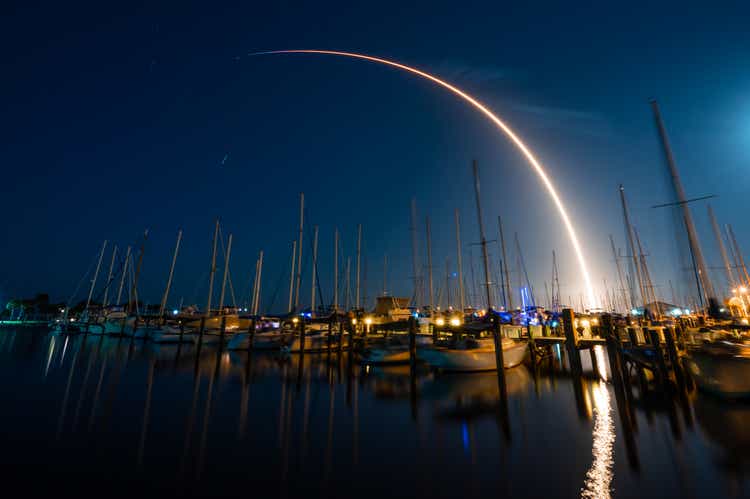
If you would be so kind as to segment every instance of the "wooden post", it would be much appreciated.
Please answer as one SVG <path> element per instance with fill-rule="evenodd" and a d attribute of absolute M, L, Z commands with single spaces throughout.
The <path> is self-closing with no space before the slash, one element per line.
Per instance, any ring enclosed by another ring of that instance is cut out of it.
<path fill-rule="evenodd" d="M 657 365 L 661 382 L 665 387 L 668 380 L 668 372 L 663 350 L 661 347 L 658 330 L 654 329 L 647 330 L 656 355 L 657 361 Z"/>
<path fill-rule="evenodd" d="M 222 315 L 220 325 L 220 350 L 223 346 L 225 337 L 226 325 L 226 315 Z"/>
<path fill-rule="evenodd" d="M 635 328 L 628 325 L 627 330 L 627 331 L 632 348 L 633 347 L 638 346 L 639 343 L 637 333 Z"/>
<path fill-rule="evenodd" d="M 180 329 L 179 336 L 179 341 L 180 345 L 182 344 L 184 335 L 184 324 L 182 320 L 180 320 L 179 323 L 179 331 Z"/>
<path fill-rule="evenodd" d="M 253 350 L 255 330 L 256 332 L 257 321 L 256 317 L 252 317 L 249 328 L 248 333 L 248 351 L 249 351 Z"/>
<path fill-rule="evenodd" d="M 328 324 L 327 348 L 327 352 L 330 356 L 331 350 L 332 337 L 333 327 L 333 317 L 329 317 Z"/>
<path fill-rule="evenodd" d="M 495 354 L 498 385 L 501 403 L 505 404 L 507 400 L 507 390 L 505 377 L 504 364 L 502 345 L 501 330 L 500 317 L 497 315 L 493 315 L 492 319 L 493 323 L 493 338 L 495 350 Z"/>
<path fill-rule="evenodd" d="M 563 327 L 565 338 L 566 347 L 570 361 L 570 366 L 574 374 L 580 375 L 582 371 L 580 352 L 578 348 L 578 336 L 574 327 L 574 313 L 572 309 L 566 307 L 562 312 Z"/>
<path fill-rule="evenodd" d="M 414 363 L 416 360 L 416 337 L 417 323 L 416 319 L 413 315 L 409 317 L 409 353 L 410 363 Z"/>
<path fill-rule="evenodd" d="M 206 320 L 205 316 L 203 316 L 200 321 L 199 332 L 199 345 L 201 345 L 203 340 L 203 336 L 205 331 L 205 324 Z"/>
<path fill-rule="evenodd" d="M 675 375 L 675 379 L 680 389 L 684 389 L 684 379 L 678 352 L 676 346 L 673 335 L 674 333 L 673 328 L 665 328 L 664 333 L 667 349 L 671 365 Z"/>
<path fill-rule="evenodd" d="M 305 350 L 305 324 L 304 317 L 300 317 L 299 324 L 299 328 L 300 354 L 303 355 Z"/>
<path fill-rule="evenodd" d="M 336 313 L 336 318 L 338 325 L 339 334 L 338 335 L 338 343 L 337 348 L 339 356 L 342 352 L 342 349 L 344 330 L 343 322 L 340 319 L 338 312 L 334 312 Z"/>

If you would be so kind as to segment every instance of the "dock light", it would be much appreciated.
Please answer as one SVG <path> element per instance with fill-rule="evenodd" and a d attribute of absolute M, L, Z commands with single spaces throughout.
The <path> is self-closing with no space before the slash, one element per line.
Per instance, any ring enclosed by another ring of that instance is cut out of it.
<path fill-rule="evenodd" d="M 356 318 L 352 318 L 352 321 L 351 321 L 353 325 L 356 325 L 357 324 L 357 320 Z"/>
<path fill-rule="evenodd" d="M 593 320 L 591 321 L 593 325 L 598 325 L 599 322 L 597 318 L 593 318 L 595 319 L 591 319 Z"/>
<path fill-rule="evenodd" d="M 441 326 L 441 327 L 445 325 L 445 320 L 441 317 L 439 318 L 437 318 L 436 321 L 435 320 L 437 326 Z"/>
<path fill-rule="evenodd" d="M 589 327 L 590 325 L 590 324 L 589 320 L 585 320 L 585 319 L 581 321 L 581 325 L 584 327 Z"/>
<path fill-rule="evenodd" d="M 749 322 L 747 318 L 743 318 L 742 317 L 741 322 L 744 325 L 748 325 L 749 323 Z"/>
<path fill-rule="evenodd" d="M 179 311 L 180 310 L 175 309 L 174 308 L 172 312 L 174 316 L 175 315 L 178 315 Z"/>
<path fill-rule="evenodd" d="M 748 289 L 744 286 L 741 286 L 739 289 L 740 293 L 743 294 L 747 293 Z"/>
<path fill-rule="evenodd" d="M 299 320 L 297 317 L 294 317 L 292 320 L 293 323 L 296 324 L 300 321 Z"/>
<path fill-rule="evenodd" d="M 370 325 L 372 324 L 373 320 L 371 317 L 366 317 L 365 320 L 365 324 L 369 326 Z"/>
<path fill-rule="evenodd" d="M 461 324 L 461 320 L 457 317 L 453 317 L 452 319 L 451 317 L 450 324 L 452 326 L 460 326 Z"/>

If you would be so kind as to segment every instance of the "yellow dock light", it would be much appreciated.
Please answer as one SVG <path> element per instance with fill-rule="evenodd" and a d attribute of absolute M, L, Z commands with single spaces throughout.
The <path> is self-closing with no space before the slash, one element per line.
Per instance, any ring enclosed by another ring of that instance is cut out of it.
<path fill-rule="evenodd" d="M 300 321 L 299 320 L 297 317 L 294 317 L 292 320 L 293 323 L 296 324 Z"/>
<path fill-rule="evenodd" d="M 365 320 L 365 324 L 369 326 L 370 325 L 372 324 L 373 320 L 371 317 L 366 317 Z"/>
<path fill-rule="evenodd" d="M 445 325 L 445 321 L 442 317 L 438 317 L 435 322 L 437 326 L 443 326 Z"/>
<path fill-rule="evenodd" d="M 457 317 L 453 317 L 450 321 L 450 325 L 455 327 L 456 326 L 460 326 L 461 324 L 461 319 Z"/>

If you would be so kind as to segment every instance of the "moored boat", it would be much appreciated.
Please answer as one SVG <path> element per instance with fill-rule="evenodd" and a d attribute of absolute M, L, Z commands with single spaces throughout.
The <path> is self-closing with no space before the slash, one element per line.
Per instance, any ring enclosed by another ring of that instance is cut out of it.
<path fill-rule="evenodd" d="M 433 368 L 443 371 L 452 371 L 463 372 L 496 370 L 494 339 L 483 339 L 465 338 L 450 346 L 437 346 L 420 350 L 419 356 Z M 528 344 L 524 341 L 518 341 L 508 338 L 502 338 L 501 342 L 503 353 L 503 367 L 507 369 L 520 365 L 523 361 L 528 351 Z"/>
<path fill-rule="evenodd" d="M 686 359 L 689 371 L 699 388 L 707 392 L 726 398 L 736 399 L 741 398 L 750 398 L 750 344 L 724 340 L 705 343 L 690 350 L 690 355 Z"/>

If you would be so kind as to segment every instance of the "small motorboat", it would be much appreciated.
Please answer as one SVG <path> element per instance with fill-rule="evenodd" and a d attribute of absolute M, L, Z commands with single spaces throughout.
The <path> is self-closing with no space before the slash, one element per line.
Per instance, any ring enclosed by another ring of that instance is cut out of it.
<path fill-rule="evenodd" d="M 409 346 L 409 339 L 408 335 L 401 334 L 389 337 L 383 344 L 370 346 L 364 349 L 360 354 L 360 360 L 363 364 L 376 365 L 392 365 L 405 364 L 410 362 Z M 433 340 L 431 335 L 425 334 L 416 334 L 417 358 L 419 360 L 420 348 L 431 345 Z"/>
<path fill-rule="evenodd" d="M 276 330 L 277 331 L 256 332 L 253 341 L 253 350 L 279 350 L 283 343 L 285 338 L 292 335 L 290 333 L 286 333 Z M 249 333 L 237 333 L 232 336 L 227 345 L 227 349 L 232 350 L 247 350 L 249 345 Z"/>
<path fill-rule="evenodd" d="M 695 380 L 698 387 L 704 391 L 726 398 L 736 399 L 741 398 L 750 398 L 750 343 L 726 340 L 720 340 L 705 343 L 690 349 L 686 362 L 690 373 Z"/>
<path fill-rule="evenodd" d="M 432 367 L 441 371 L 450 371 L 463 372 L 496 370 L 496 365 L 494 339 L 490 338 L 482 338 L 478 339 L 467 337 L 447 346 L 437 346 L 421 349 L 418 356 Z M 528 345 L 526 341 L 520 341 L 502 337 L 501 343 L 503 352 L 503 367 L 507 369 L 520 365 L 528 353 Z"/>

